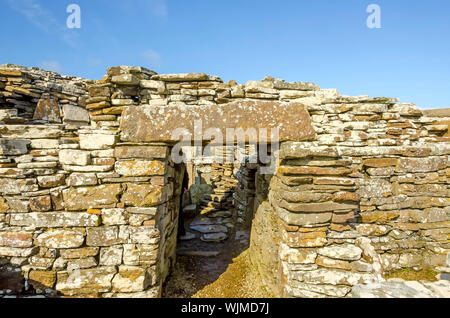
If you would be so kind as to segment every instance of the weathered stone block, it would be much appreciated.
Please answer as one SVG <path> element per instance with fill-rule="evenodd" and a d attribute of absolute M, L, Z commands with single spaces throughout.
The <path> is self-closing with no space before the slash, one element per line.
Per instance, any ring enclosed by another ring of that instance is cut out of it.
<path fill-rule="evenodd" d="M 376 275 L 369 274 L 357 273 L 347 271 L 328 269 L 317 269 L 319 270 L 299 272 L 295 273 L 298 277 L 298 279 L 308 283 L 315 284 L 342 285 L 352 286 L 358 284 L 364 284 L 373 283 L 379 281 Z"/>
<path fill-rule="evenodd" d="M 92 150 L 99 150 L 108 149 L 115 145 L 117 143 L 118 137 L 114 135 L 104 134 L 80 134 L 79 139 L 80 137 L 80 147 L 81 149 Z"/>
<path fill-rule="evenodd" d="M 115 148 L 114 153 L 114 157 L 121 159 L 165 159 L 168 154 L 168 148 L 164 146 L 120 146 Z"/>
<path fill-rule="evenodd" d="M 97 185 L 98 180 L 97 177 L 95 173 L 72 173 L 67 179 L 66 181 L 68 186 L 74 187 L 81 186 L 86 186 Z"/>
<path fill-rule="evenodd" d="M 326 247 L 321 248 L 317 250 L 318 254 L 329 258 L 341 260 L 352 261 L 356 261 L 361 259 L 362 251 L 359 247 L 349 244 L 344 244 L 340 245 L 337 245 Z"/>
<path fill-rule="evenodd" d="M 65 179 L 65 175 L 61 174 L 56 174 L 58 175 L 48 176 L 38 176 L 37 179 L 39 186 L 43 188 L 51 188 L 60 186 L 64 184 Z"/>
<path fill-rule="evenodd" d="M 322 213 L 293 213 L 281 208 L 276 207 L 277 212 L 281 219 L 287 223 L 287 224 L 303 226 L 308 226 L 318 224 L 322 224 L 330 222 L 332 218 L 332 212 Z"/>
<path fill-rule="evenodd" d="M 123 263 L 126 265 L 139 265 L 139 251 L 136 245 L 134 244 L 124 244 L 123 247 L 124 248 L 123 253 Z"/>
<path fill-rule="evenodd" d="M 280 258 L 283 260 L 288 262 L 292 264 L 314 264 L 317 257 L 317 252 L 313 249 L 299 248 L 301 249 L 291 248 L 284 244 L 282 244 L 280 248 Z"/>
<path fill-rule="evenodd" d="M 100 265 L 105 265 L 110 266 L 121 265 L 122 263 L 123 250 L 122 246 L 114 246 L 112 247 L 105 247 L 101 248 L 100 257 Z"/>
<path fill-rule="evenodd" d="M 59 153 L 59 162 L 62 164 L 69 165 L 73 165 L 84 166 L 89 165 L 91 160 L 89 152 L 85 151 L 69 149 L 62 149 Z"/>
<path fill-rule="evenodd" d="M 33 243 L 33 237 L 31 233 L 17 232 L 0 232 L 0 246 L 7 247 L 11 247 L 22 248 L 31 247 Z"/>
<path fill-rule="evenodd" d="M 300 142 L 283 142 L 280 146 L 280 159 L 294 159 L 299 158 L 316 157 L 333 158 L 340 157 L 336 147 L 329 147 L 325 146 L 317 147 L 311 147 L 311 145 Z"/>
<path fill-rule="evenodd" d="M 303 283 L 293 280 L 292 280 L 286 288 L 287 294 L 292 297 L 301 298 L 343 298 L 347 296 L 351 292 L 351 288 L 346 286 L 337 286 L 317 284 L 312 283 L 312 284 Z"/>
<path fill-rule="evenodd" d="M 103 209 L 101 213 L 102 215 L 102 223 L 105 225 L 122 225 L 127 224 L 127 214 L 125 210 L 126 209 L 115 208 L 117 209 Z"/>
<path fill-rule="evenodd" d="M 35 212 L 31 213 L 11 214 L 10 224 L 16 226 L 28 226 L 40 228 L 84 227 L 89 226 L 97 226 L 99 222 L 99 217 L 96 215 L 91 215 L 86 213 L 66 212 L 48 212 L 38 213 Z"/>
<path fill-rule="evenodd" d="M 114 278 L 112 282 L 114 291 L 123 292 L 136 292 L 143 291 L 152 284 L 151 276 L 149 272 L 144 268 L 124 265 L 119 267 L 119 272 Z"/>
<path fill-rule="evenodd" d="M 151 78 L 161 81 L 168 82 L 189 82 L 206 81 L 211 80 L 211 77 L 206 74 L 202 73 L 182 73 L 178 74 L 161 74 L 155 75 Z"/>
<path fill-rule="evenodd" d="M 286 232 L 286 242 L 288 246 L 293 247 L 319 247 L 324 246 L 327 242 L 326 233 L 321 231 L 319 232 L 308 232 L 304 233 L 300 232 Z"/>
<path fill-rule="evenodd" d="M 112 286 L 111 282 L 116 272 L 116 268 L 113 266 L 96 267 L 98 268 L 77 270 L 70 272 L 58 272 L 57 279 L 56 289 L 66 295 L 72 296 L 72 295 L 95 294 L 102 292 L 109 292 Z"/>
<path fill-rule="evenodd" d="M 399 162 L 398 169 L 399 172 L 430 172 L 435 171 L 442 170 L 446 168 L 448 159 L 445 157 L 430 157 L 428 158 L 401 158 Z"/>
<path fill-rule="evenodd" d="M 52 126 L 42 125 L 2 125 L 0 128 L 0 135 L 9 139 L 42 139 L 51 138 L 51 139 L 60 137 L 62 132 L 61 129 Z"/>
<path fill-rule="evenodd" d="M 89 257 L 85 258 L 68 260 L 67 263 L 67 271 L 68 271 L 91 268 L 95 267 L 98 265 L 97 260 L 93 257 Z"/>
<path fill-rule="evenodd" d="M 39 249 L 38 247 L 21 248 L 13 247 L 0 247 L 0 256 L 15 257 L 29 257 L 38 253 Z"/>
<path fill-rule="evenodd" d="M 384 167 L 395 166 L 398 164 L 399 160 L 398 158 L 376 158 L 372 159 L 368 159 L 364 160 L 364 166 L 378 168 Z"/>
<path fill-rule="evenodd" d="M 6 139 L 0 139 L 0 155 L 22 155 L 28 153 L 28 146 L 29 144 L 30 146 L 31 142 L 30 140 L 22 139 L 14 139 L 10 140 Z"/>
<path fill-rule="evenodd" d="M 158 205 L 164 203 L 167 199 L 167 194 L 164 187 L 151 185 L 147 184 L 130 184 L 130 183 L 125 186 L 127 187 L 122 197 L 122 202 L 129 206 L 146 207 L 150 207 Z"/>
<path fill-rule="evenodd" d="M 76 123 L 85 124 L 87 125 L 90 121 L 89 112 L 83 108 L 71 105 L 63 105 L 62 108 L 63 118 L 64 122 Z"/>
<path fill-rule="evenodd" d="M 119 243 L 119 232 L 117 226 L 112 226 L 108 227 L 88 228 L 87 231 L 87 237 L 86 244 L 89 246 L 111 246 L 115 244 Z"/>
<path fill-rule="evenodd" d="M 351 169 L 339 167 L 340 168 L 334 168 L 312 167 L 305 167 L 287 166 L 283 166 L 278 168 L 278 173 L 285 175 L 319 175 L 342 176 L 350 174 L 352 171 Z"/>
<path fill-rule="evenodd" d="M 341 191 L 333 194 L 332 200 L 336 202 L 359 202 L 361 198 L 359 194 L 352 192 L 345 192 Z"/>
<path fill-rule="evenodd" d="M 131 160 L 129 161 L 120 161 L 116 162 L 115 167 L 115 171 L 119 174 L 126 176 L 143 176 L 164 175 L 166 172 L 166 163 L 161 161 L 149 160 Z"/>
<path fill-rule="evenodd" d="M 301 104 L 291 103 L 256 101 L 239 101 L 223 105 L 193 106 L 188 107 L 176 105 L 172 105 L 161 107 L 156 106 L 130 107 L 123 113 L 121 125 L 123 141 L 138 142 L 164 141 L 171 142 L 179 142 L 179 136 L 171 136 L 179 128 L 187 130 L 193 138 L 199 138 L 203 140 L 205 137 L 194 133 L 194 122 L 201 119 L 203 128 L 206 132 L 208 128 L 218 129 L 225 138 L 227 128 L 242 129 L 254 128 L 254 132 L 247 135 L 248 141 L 266 141 L 271 139 L 270 130 L 267 136 L 258 136 L 257 128 L 279 128 L 279 141 L 294 140 L 310 140 L 316 136 L 308 113 Z M 284 121 L 289 121 L 292 125 L 281 125 Z M 249 112 L 253 116 L 248 116 Z"/>
<path fill-rule="evenodd" d="M 11 212 L 21 213 L 25 213 L 30 211 L 29 202 L 29 200 L 24 200 L 21 198 L 20 198 L 11 197 L 7 198 L 7 204 L 5 212 L 8 211 L 8 207 Z"/>
<path fill-rule="evenodd" d="M 353 211 L 349 211 L 351 212 L 339 213 L 336 212 L 334 214 L 333 212 L 332 223 L 344 224 L 353 221 L 355 217 L 355 212 Z"/>
<path fill-rule="evenodd" d="M 156 244 L 159 242 L 160 234 L 158 229 L 153 226 L 142 226 L 138 227 L 131 227 L 129 228 L 130 234 L 130 238 L 132 243 L 147 244 Z"/>
<path fill-rule="evenodd" d="M 111 93 L 111 85 L 93 85 L 88 87 L 88 91 L 91 97 L 98 96 L 110 97 Z"/>
<path fill-rule="evenodd" d="M 140 83 L 141 88 L 147 89 L 156 90 L 156 93 L 161 94 L 163 94 L 167 92 L 165 83 L 163 81 L 147 80 L 141 80 Z"/>
<path fill-rule="evenodd" d="M 98 255 L 99 251 L 99 247 L 81 247 L 83 248 L 71 249 L 65 249 L 60 251 L 61 256 L 65 259 L 76 259 L 81 258 L 94 257 Z"/>
<path fill-rule="evenodd" d="M 347 270 L 351 270 L 351 265 L 349 262 L 330 258 L 321 256 L 319 255 L 316 260 L 316 264 L 322 267 L 333 268 Z"/>
<path fill-rule="evenodd" d="M 356 204 L 340 203 L 335 202 L 313 203 L 290 203 L 285 201 L 281 201 L 277 204 L 281 207 L 287 210 L 292 212 L 311 213 L 329 212 L 334 211 L 334 212 L 341 211 L 345 211 L 351 209 L 357 209 L 358 206 Z"/>
<path fill-rule="evenodd" d="M 56 139 L 32 139 L 31 142 L 31 148 L 34 149 L 58 149 L 59 145 L 59 141 Z"/>
<path fill-rule="evenodd" d="M 38 191 L 39 189 L 35 179 L 18 179 L 0 178 L 0 193 L 7 194 L 11 195 L 20 194 L 23 192 L 31 192 Z"/>
<path fill-rule="evenodd" d="M 22 76 L 22 72 L 20 70 L 10 69 L 2 69 L 4 68 L 0 69 L 0 76 L 9 77 L 20 77 Z"/>
<path fill-rule="evenodd" d="M 118 196 L 122 191 L 121 184 L 106 184 L 108 185 L 103 185 L 92 187 L 71 188 L 63 191 L 63 195 L 66 208 L 71 211 L 84 210 L 92 208 L 98 208 L 109 207 L 114 204 L 118 203 Z"/>
<path fill-rule="evenodd" d="M 50 98 L 49 94 L 43 94 L 42 98 L 38 102 L 33 118 L 35 120 L 41 120 L 46 121 L 50 123 L 61 123 L 61 117 L 60 108 L 58 102 L 54 99 Z"/>
<path fill-rule="evenodd" d="M 364 179 L 361 183 L 359 188 L 357 192 L 362 198 L 380 198 L 387 197 L 392 195 L 392 185 L 389 181 L 382 179 Z"/>
<path fill-rule="evenodd" d="M 55 284 L 56 280 L 56 272 L 52 271 L 44 271 L 34 270 L 30 272 L 29 277 L 29 283 L 36 289 L 41 288 L 39 289 L 48 288 L 53 288 Z"/>
<path fill-rule="evenodd" d="M 49 195 L 45 195 L 45 196 L 34 197 L 30 199 L 30 207 L 32 211 L 37 212 L 44 212 L 49 211 L 53 208 L 52 207 L 51 199 Z"/>
<path fill-rule="evenodd" d="M 122 85 L 139 85 L 140 82 L 138 78 L 135 76 L 131 74 L 121 74 L 123 75 L 118 75 L 114 76 L 111 78 L 111 82 Z"/>
<path fill-rule="evenodd" d="M 41 234 L 37 237 L 35 242 L 37 246 L 40 246 L 57 249 L 63 249 L 76 248 L 81 246 L 84 242 L 84 232 L 79 230 L 61 229 L 51 230 Z"/>

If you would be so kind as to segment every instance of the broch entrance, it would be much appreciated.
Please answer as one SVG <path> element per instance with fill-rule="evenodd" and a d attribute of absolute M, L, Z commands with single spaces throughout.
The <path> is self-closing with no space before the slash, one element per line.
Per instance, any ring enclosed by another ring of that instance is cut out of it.
<path fill-rule="evenodd" d="M 0 71 L 0 295 L 26 295 L 94 297 L 327 297 L 358 297 L 380 293 L 394 283 L 385 279 L 398 272 L 433 272 L 440 282 L 410 284 L 394 282 L 397 295 L 421 294 L 448 297 L 449 248 L 450 166 L 449 110 L 421 112 L 414 104 L 398 103 L 397 99 L 343 96 L 333 89 L 321 89 L 314 84 L 299 82 L 290 83 L 270 77 L 240 85 L 233 81 L 224 84 L 218 77 L 202 74 L 157 74 L 142 67 L 111 67 L 103 80 L 93 81 L 12 65 L 2 65 Z M 181 206 L 186 234 L 178 235 Z M 183 186 L 184 168 L 189 176 L 186 194 Z M 180 149 L 188 161 L 176 161 Z M 192 155 L 200 150 L 204 156 Z"/>

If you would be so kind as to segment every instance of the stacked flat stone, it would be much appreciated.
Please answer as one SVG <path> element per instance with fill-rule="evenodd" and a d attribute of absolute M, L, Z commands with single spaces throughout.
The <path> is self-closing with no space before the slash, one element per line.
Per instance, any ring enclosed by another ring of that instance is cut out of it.
<path fill-rule="evenodd" d="M 212 200 L 230 191 L 235 193 L 235 206 L 245 219 L 253 218 L 250 253 L 252 262 L 267 287 L 274 295 L 290 297 L 350 297 L 353 285 L 383 282 L 383 274 L 402 268 L 430 268 L 447 273 L 446 258 L 449 251 L 450 165 L 448 159 L 450 152 L 449 115 L 424 114 L 412 104 L 397 103 L 396 99 L 342 96 L 335 90 L 322 89 L 311 83 L 290 83 L 269 77 L 260 82 L 251 81 L 241 86 L 234 82 L 224 83 L 217 77 L 197 73 L 159 75 L 140 67 L 114 67 L 102 81 L 89 81 L 10 65 L 0 67 L 0 296 L 29 291 L 50 295 L 113 297 L 159 297 L 164 282 L 175 262 L 181 176 L 169 155 L 175 142 L 163 133 L 193 120 L 190 116 L 206 117 L 221 114 L 225 109 L 238 120 L 252 120 L 262 108 L 268 112 L 264 128 L 278 126 L 287 137 L 281 141 L 277 170 L 272 175 L 262 174 L 262 165 L 250 166 L 239 163 L 216 165 L 206 161 L 201 168 L 217 176 Z M 235 227 L 237 218 L 217 215 L 200 221 L 230 228 Z M 178 122 L 163 121 L 170 112 Z M 214 124 L 216 118 L 204 118 Z M 231 233 L 225 230 L 212 233 Z"/>
<path fill-rule="evenodd" d="M 212 157 L 202 161 L 202 164 L 208 166 L 207 173 L 210 184 L 212 188 L 212 192 L 204 195 L 200 200 L 199 205 L 199 215 L 190 225 L 191 229 L 201 233 L 200 240 L 207 242 L 220 242 L 229 238 L 231 232 L 234 228 L 234 208 L 232 200 L 232 193 L 237 182 L 232 176 L 232 170 L 233 162 L 232 158 L 234 158 L 233 147 L 226 149 L 229 147 L 214 147 Z M 202 179 L 206 174 L 202 174 Z M 232 156 L 230 159 L 230 153 Z"/>
<path fill-rule="evenodd" d="M 279 251 L 275 253 L 281 261 L 281 269 L 275 276 L 271 271 L 264 274 L 268 283 L 278 295 L 294 297 L 349 297 L 352 285 L 380 282 L 384 273 L 403 268 L 438 268 L 444 264 L 448 251 L 449 219 L 449 156 L 448 119 L 423 117 L 418 109 L 409 104 L 396 104 L 392 99 L 336 96 L 333 100 L 326 98 L 319 104 L 308 106 L 317 135 L 316 140 L 311 142 L 289 142 L 281 144 L 280 157 L 280 166 L 270 182 L 269 202 L 263 202 L 259 207 L 257 214 L 277 213 L 279 219 L 271 223 L 262 216 L 256 216 L 253 226 L 256 233 L 278 232 L 273 241 L 281 240 Z M 264 262 L 262 246 L 269 242 L 255 233 L 253 255 L 255 262 Z M 286 279 L 285 289 L 280 290 L 275 279 Z M 279 268 L 280 264 L 271 260 L 272 265 L 261 268 Z"/>
<path fill-rule="evenodd" d="M 120 116 L 125 107 L 136 106 L 141 103 L 141 88 L 140 83 L 148 80 L 157 73 L 142 67 L 134 67 L 122 66 L 109 68 L 104 79 L 96 82 L 88 87 L 90 97 L 86 102 L 86 108 L 89 112 L 92 120 L 96 127 L 103 127 L 118 128 L 119 124 Z"/>
<path fill-rule="evenodd" d="M 7 124 L 20 124 L 41 122 L 44 123 L 64 123 L 80 126 L 89 124 L 90 118 L 85 108 L 87 95 L 86 86 L 89 81 L 80 78 L 60 75 L 56 73 L 44 71 L 36 68 L 31 69 L 15 65 L 7 64 L 5 65 L 0 65 L 0 105 L 2 105 L 0 112 L 0 122 Z"/>
<path fill-rule="evenodd" d="M 233 196 L 237 219 L 237 223 L 242 227 L 250 228 L 253 218 L 253 214 L 255 206 L 255 202 L 256 170 L 258 166 L 258 153 L 254 146 L 248 145 L 244 148 L 238 146 L 235 150 L 235 157 L 234 176 L 238 182 L 235 189 Z"/>

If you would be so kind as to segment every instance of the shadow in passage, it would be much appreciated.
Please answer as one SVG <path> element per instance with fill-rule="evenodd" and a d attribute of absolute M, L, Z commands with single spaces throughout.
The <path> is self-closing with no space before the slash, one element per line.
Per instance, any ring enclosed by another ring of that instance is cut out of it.
<path fill-rule="evenodd" d="M 165 284 L 162 297 L 169 298 L 261 298 L 269 296 L 263 291 L 259 291 L 252 276 L 254 274 L 249 258 L 250 236 L 254 211 L 257 211 L 259 200 L 250 200 L 251 206 L 243 224 L 237 223 L 237 206 L 229 207 L 232 211 L 231 216 L 224 219 L 233 225 L 228 228 L 228 239 L 220 242 L 206 242 L 198 238 L 203 234 L 191 230 L 191 222 L 197 222 L 199 218 L 206 219 L 216 216 L 218 212 L 225 212 L 219 204 L 211 206 L 216 208 L 201 215 L 184 215 L 184 226 L 188 233 L 195 233 L 196 238 L 184 241 L 179 239 L 177 245 L 177 260 L 173 270 Z M 257 166 L 250 169 L 244 161 L 239 171 L 244 177 L 240 179 L 240 183 L 234 188 L 230 189 L 228 193 L 224 193 L 224 197 L 233 196 L 238 189 L 243 187 L 242 182 L 247 183 L 245 187 L 253 190 L 253 197 L 256 191 L 256 183 L 255 174 Z M 220 203 L 220 198 L 215 198 L 215 202 Z M 187 204 L 182 204 L 180 199 L 181 207 Z M 181 195 L 185 191 L 180 191 Z"/>
<path fill-rule="evenodd" d="M 0 258 L 0 298 L 48 298 L 52 297 L 53 298 L 58 296 L 55 290 L 52 289 L 33 279 L 27 279 L 24 277 L 20 266 L 12 264 L 7 258 Z"/>

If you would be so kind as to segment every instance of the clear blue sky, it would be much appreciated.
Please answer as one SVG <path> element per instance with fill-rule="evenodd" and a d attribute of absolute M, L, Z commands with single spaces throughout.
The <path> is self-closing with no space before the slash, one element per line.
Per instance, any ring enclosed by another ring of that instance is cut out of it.
<path fill-rule="evenodd" d="M 404 102 L 412 102 L 423 108 L 450 107 L 450 0 L 308 0 L 266 0 L 4 0 L 0 0 L 0 62 L 43 67 L 71 75 L 100 79 L 106 72 L 106 67 L 117 65 L 137 65 L 149 67 L 160 73 L 201 72 L 219 76 L 225 81 L 234 79 L 241 83 L 251 80 L 259 80 L 268 75 L 292 81 L 311 81 L 324 88 L 337 88 L 342 94 L 398 97 Z M 66 27 L 66 7 L 73 2 L 81 6 L 82 29 L 71 30 Z M 368 29 L 366 8 L 373 2 L 381 7 L 382 29 Z"/>

